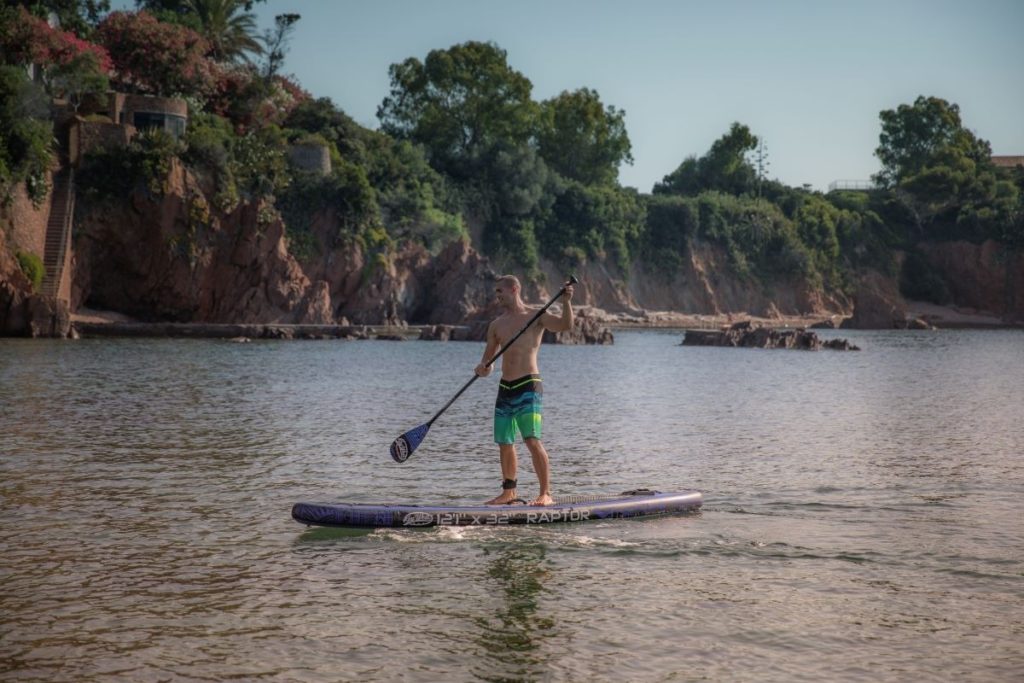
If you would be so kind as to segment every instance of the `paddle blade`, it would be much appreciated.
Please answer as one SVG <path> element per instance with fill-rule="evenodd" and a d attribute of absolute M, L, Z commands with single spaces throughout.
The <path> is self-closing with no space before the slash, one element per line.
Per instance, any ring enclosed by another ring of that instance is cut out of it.
<path fill-rule="evenodd" d="M 425 424 L 408 431 L 397 439 L 390 445 L 390 452 L 393 459 L 399 463 L 405 462 L 420 444 L 429 430 L 429 425 Z"/>

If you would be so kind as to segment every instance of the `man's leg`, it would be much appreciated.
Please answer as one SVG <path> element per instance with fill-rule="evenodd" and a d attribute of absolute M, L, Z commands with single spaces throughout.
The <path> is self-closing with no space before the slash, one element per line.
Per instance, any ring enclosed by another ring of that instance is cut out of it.
<path fill-rule="evenodd" d="M 535 505 L 552 505 L 554 502 L 550 494 L 550 474 L 549 457 L 540 439 L 533 437 L 529 437 L 524 440 L 531 454 L 534 469 L 538 479 L 540 491 L 538 495 L 530 504 Z"/>
<path fill-rule="evenodd" d="M 517 473 L 517 457 L 514 444 L 507 444 L 501 443 L 499 446 L 501 468 L 503 480 L 515 480 Z M 517 495 L 516 488 L 504 489 L 503 487 L 502 493 L 484 504 L 489 505 L 497 505 L 506 504 L 518 497 Z"/>

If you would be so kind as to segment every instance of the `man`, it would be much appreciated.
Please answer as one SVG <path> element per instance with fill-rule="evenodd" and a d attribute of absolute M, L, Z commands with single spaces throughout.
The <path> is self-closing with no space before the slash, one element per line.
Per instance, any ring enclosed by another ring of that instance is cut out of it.
<path fill-rule="evenodd" d="M 505 351 L 501 358 L 502 370 L 494 417 L 494 439 L 498 443 L 503 481 L 501 494 L 485 504 L 490 505 L 509 504 L 517 499 L 517 457 L 514 444 L 516 433 L 520 433 L 531 455 L 540 488 L 539 495 L 529 504 L 540 506 L 554 504 L 550 492 L 550 472 L 548 455 L 541 441 L 542 383 L 539 373 L 537 358 L 544 330 L 559 332 L 571 330 L 574 318 L 571 303 L 574 288 L 570 285 L 564 289 L 561 316 L 546 312 Z M 503 313 L 488 326 L 486 345 L 481 362 L 474 370 L 478 376 L 487 377 L 492 369 L 486 365 L 523 327 L 535 313 L 522 301 L 520 284 L 516 276 L 506 275 L 497 279 L 495 290 L 496 300 Z"/>

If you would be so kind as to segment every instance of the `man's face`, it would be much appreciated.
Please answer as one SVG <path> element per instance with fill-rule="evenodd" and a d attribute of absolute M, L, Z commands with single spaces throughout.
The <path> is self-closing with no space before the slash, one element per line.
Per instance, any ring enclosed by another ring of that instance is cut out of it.
<path fill-rule="evenodd" d="M 497 303 L 501 306 L 507 306 L 514 302 L 515 296 L 515 289 L 511 284 L 499 282 L 495 288 L 495 294 Z"/>

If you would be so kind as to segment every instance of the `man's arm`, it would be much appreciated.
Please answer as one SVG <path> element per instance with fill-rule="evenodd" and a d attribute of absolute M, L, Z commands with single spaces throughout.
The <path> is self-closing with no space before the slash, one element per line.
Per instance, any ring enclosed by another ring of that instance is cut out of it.
<path fill-rule="evenodd" d="M 549 313 L 545 312 L 541 319 L 542 325 L 547 329 L 555 333 L 569 331 L 573 328 L 574 318 L 571 302 L 574 291 L 573 285 L 568 285 L 565 289 L 562 299 L 563 299 L 561 316 L 557 317 Z"/>
<path fill-rule="evenodd" d="M 480 364 L 476 366 L 475 371 L 478 376 L 488 377 L 494 367 L 486 365 L 489 360 L 492 359 L 499 349 L 499 341 L 495 329 L 493 320 L 489 325 L 487 331 L 487 341 Z"/>

